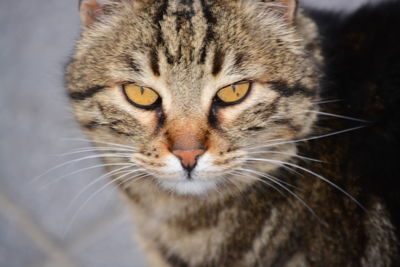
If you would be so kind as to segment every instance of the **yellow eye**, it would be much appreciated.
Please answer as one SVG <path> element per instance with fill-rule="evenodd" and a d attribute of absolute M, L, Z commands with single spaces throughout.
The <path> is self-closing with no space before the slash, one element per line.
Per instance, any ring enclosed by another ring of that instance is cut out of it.
<path fill-rule="evenodd" d="M 147 87 L 139 86 L 135 84 L 126 84 L 123 88 L 125 95 L 129 101 L 135 105 L 136 106 L 147 109 L 154 108 L 157 103 L 158 105 L 158 103 L 160 99 L 159 95 L 153 90 Z"/>
<path fill-rule="evenodd" d="M 239 101 L 245 98 L 250 90 L 251 84 L 250 82 L 238 82 L 240 83 L 233 84 L 228 86 L 221 89 L 217 92 L 217 99 L 220 103 L 225 104 L 235 104 Z"/>

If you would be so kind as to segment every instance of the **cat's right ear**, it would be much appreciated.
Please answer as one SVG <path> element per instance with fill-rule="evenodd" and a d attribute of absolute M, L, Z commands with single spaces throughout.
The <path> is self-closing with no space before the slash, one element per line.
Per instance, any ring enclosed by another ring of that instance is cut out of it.
<path fill-rule="evenodd" d="M 295 19 L 298 7 L 298 0 L 278 0 L 274 1 L 277 2 L 281 4 L 282 6 L 284 15 L 288 21 L 292 22 Z"/>
<path fill-rule="evenodd" d="M 79 0 L 79 7 L 81 20 L 84 27 L 88 27 L 90 26 L 99 19 L 99 17 L 103 15 L 104 13 L 104 5 L 103 1 L 99 0 Z"/>
<path fill-rule="evenodd" d="M 262 2 L 274 3 L 274 9 L 279 11 L 280 13 L 284 15 L 284 16 L 289 22 L 293 22 L 296 16 L 297 11 L 298 7 L 298 0 L 259 0 Z"/>

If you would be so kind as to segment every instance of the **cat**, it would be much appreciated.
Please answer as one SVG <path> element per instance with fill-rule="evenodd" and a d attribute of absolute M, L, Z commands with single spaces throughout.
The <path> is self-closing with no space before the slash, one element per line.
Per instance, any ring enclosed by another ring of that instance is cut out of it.
<path fill-rule="evenodd" d="M 137 239 L 152 266 L 395 266 L 398 261 L 398 246 L 395 224 L 382 196 L 365 190 L 359 166 L 348 158 L 355 133 L 363 132 L 370 122 L 342 116 L 347 121 L 323 119 L 342 104 L 325 102 L 325 82 L 330 74 L 323 39 L 313 19 L 293 0 L 108 0 L 101 2 L 94 0 L 81 0 L 80 7 L 83 30 L 74 54 L 66 69 L 66 82 L 76 117 L 85 132 L 104 155 L 112 181 L 120 187 L 126 201 L 131 208 L 138 228 Z M 359 124 L 349 126 L 347 119 Z"/>

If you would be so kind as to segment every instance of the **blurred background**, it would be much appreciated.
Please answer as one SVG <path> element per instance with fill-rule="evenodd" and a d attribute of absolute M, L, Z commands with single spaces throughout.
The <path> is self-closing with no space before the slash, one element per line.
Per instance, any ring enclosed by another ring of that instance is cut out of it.
<path fill-rule="evenodd" d="M 90 156 L 90 153 L 83 154 L 65 155 L 77 148 L 89 147 L 74 121 L 63 84 L 63 67 L 72 51 L 74 42 L 78 36 L 80 30 L 78 0 L 60 1 L 60 0 L 0 0 L 0 267 L 136 267 L 146 266 L 144 258 L 133 239 L 134 228 L 129 212 L 121 202 L 115 189 L 109 186 L 106 190 L 100 190 L 107 183 L 106 179 L 87 188 L 90 183 L 102 175 L 102 168 L 92 168 L 83 172 L 77 172 L 80 169 L 95 166 L 102 163 L 96 159 L 77 161 L 57 169 L 51 169 L 53 167 L 80 156 Z M 337 10 L 348 14 L 368 0 L 300 0 L 301 4 L 325 10 Z M 380 2 L 381 0 L 369 0 L 369 2 Z"/>

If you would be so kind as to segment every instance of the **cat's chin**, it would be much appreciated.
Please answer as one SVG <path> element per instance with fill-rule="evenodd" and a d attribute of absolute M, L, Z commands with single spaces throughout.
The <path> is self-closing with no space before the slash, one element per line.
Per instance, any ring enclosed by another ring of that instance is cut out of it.
<path fill-rule="evenodd" d="M 160 186 L 164 189 L 177 194 L 184 195 L 200 196 L 210 192 L 216 190 L 219 184 L 215 181 L 211 180 L 206 181 L 202 180 L 188 179 L 184 179 L 186 180 L 172 181 L 164 181 L 160 182 Z"/>

